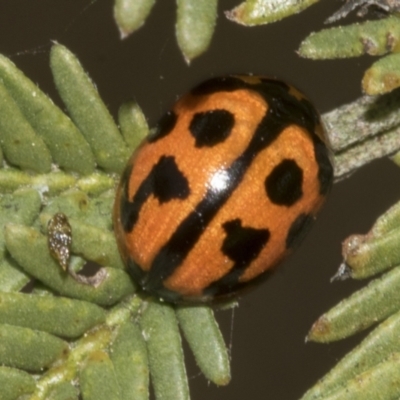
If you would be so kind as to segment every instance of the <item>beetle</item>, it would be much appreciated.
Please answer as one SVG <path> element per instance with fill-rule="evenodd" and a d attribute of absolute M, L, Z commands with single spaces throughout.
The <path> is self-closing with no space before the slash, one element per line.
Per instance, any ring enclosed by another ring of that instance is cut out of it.
<path fill-rule="evenodd" d="M 178 100 L 171 110 L 162 117 L 152 132 L 133 153 L 123 174 L 117 192 L 114 208 L 114 227 L 120 252 L 132 277 L 147 292 L 171 302 L 207 302 L 229 298 L 269 276 L 275 268 L 300 242 L 324 201 L 333 181 L 333 166 L 329 148 L 319 115 L 312 104 L 294 87 L 282 81 L 262 76 L 238 75 L 212 78 L 200 84 Z"/>

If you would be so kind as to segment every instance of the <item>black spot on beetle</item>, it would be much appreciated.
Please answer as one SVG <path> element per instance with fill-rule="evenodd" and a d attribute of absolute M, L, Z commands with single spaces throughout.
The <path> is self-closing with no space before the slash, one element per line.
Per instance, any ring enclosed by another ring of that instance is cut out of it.
<path fill-rule="evenodd" d="M 162 156 L 154 169 L 153 177 L 153 194 L 162 204 L 173 199 L 185 199 L 189 194 L 189 187 L 187 178 L 184 175 L 179 169 L 175 162 L 174 156 Z"/>
<path fill-rule="evenodd" d="M 187 179 L 177 166 L 174 157 L 170 156 L 162 156 L 141 184 L 134 196 L 131 202 L 127 200 L 127 195 L 121 202 L 121 221 L 125 231 L 130 232 L 137 221 L 141 207 L 152 194 L 162 203 L 175 199 L 183 199 L 187 198 L 190 192 L 189 184 Z"/>
<path fill-rule="evenodd" d="M 195 140 L 195 146 L 199 148 L 204 146 L 211 147 L 224 141 L 230 134 L 235 122 L 233 114 L 228 111 L 219 109 L 203 112 L 199 112 L 194 115 L 190 124 L 189 129 Z"/>
<path fill-rule="evenodd" d="M 286 247 L 287 249 L 296 247 L 303 239 L 306 235 L 309 230 L 314 219 L 313 215 L 302 213 L 296 218 L 289 228 L 288 233 L 286 239 Z"/>
<path fill-rule="evenodd" d="M 286 206 L 291 206 L 299 200 L 302 196 L 303 171 L 293 159 L 285 159 L 279 163 L 265 179 L 265 187 L 267 195 L 274 204 Z"/>
<path fill-rule="evenodd" d="M 207 287 L 203 292 L 205 294 L 215 293 L 222 294 L 231 291 L 234 287 L 238 286 L 240 277 L 253 260 L 257 258 L 262 250 L 266 245 L 270 237 L 270 233 L 268 229 L 257 229 L 250 227 L 243 227 L 240 218 L 226 222 L 222 225 L 226 233 L 226 236 L 223 242 L 221 250 L 226 255 L 235 263 L 229 272 L 224 276 Z"/>
<path fill-rule="evenodd" d="M 160 139 L 168 135 L 174 128 L 176 124 L 178 117 L 173 111 L 169 111 L 163 115 L 158 122 L 154 129 L 153 133 L 148 137 L 148 141 L 151 143 L 155 142 Z"/>
<path fill-rule="evenodd" d="M 233 268 L 244 268 L 249 265 L 251 261 L 258 257 L 259 254 L 266 244 L 270 235 L 268 229 L 257 229 L 250 227 L 242 227 L 240 219 L 236 219 L 224 223 L 222 226 L 226 233 L 226 237 L 224 240 L 221 251 L 236 263 Z"/>

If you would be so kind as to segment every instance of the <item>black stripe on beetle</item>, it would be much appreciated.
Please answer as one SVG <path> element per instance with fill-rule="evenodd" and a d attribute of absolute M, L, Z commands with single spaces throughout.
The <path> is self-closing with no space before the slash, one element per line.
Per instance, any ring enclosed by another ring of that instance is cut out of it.
<path fill-rule="evenodd" d="M 187 179 L 179 169 L 175 162 L 174 156 L 162 156 L 156 165 L 154 166 L 149 174 L 141 184 L 131 201 L 127 201 L 127 194 L 121 198 L 121 222 L 125 231 L 130 233 L 138 219 L 140 211 L 143 205 L 151 195 L 158 199 L 160 203 L 164 203 L 174 199 L 184 199 L 188 197 L 190 191 Z M 125 193 L 127 193 L 127 188 L 129 181 L 126 181 Z"/>

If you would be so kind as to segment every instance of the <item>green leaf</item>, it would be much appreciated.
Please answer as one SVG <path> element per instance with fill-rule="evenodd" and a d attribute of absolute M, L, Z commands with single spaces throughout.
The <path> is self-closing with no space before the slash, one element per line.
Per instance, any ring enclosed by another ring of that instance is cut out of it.
<path fill-rule="evenodd" d="M 81 372 L 80 377 L 80 384 L 83 400 L 121 400 L 120 393 L 115 371 L 112 363 L 107 353 L 103 351 L 98 351 L 91 354 Z"/>
<path fill-rule="evenodd" d="M 120 400 L 147 400 L 149 397 L 149 370 L 146 344 L 141 331 L 138 325 L 131 321 L 127 321 L 120 326 L 117 336 L 113 342 L 110 353 L 110 357 L 113 363 L 116 376 L 120 391 Z"/>
<path fill-rule="evenodd" d="M 51 216 L 61 211 L 70 219 L 79 220 L 81 223 L 90 225 L 106 231 L 112 231 L 112 226 L 111 211 L 113 206 L 115 194 L 114 191 L 106 192 L 95 198 L 91 198 L 86 192 L 79 190 L 71 190 L 61 194 L 59 197 L 52 198 L 44 208 L 41 214 L 41 221 L 42 225 L 47 225 L 48 216 Z"/>
<path fill-rule="evenodd" d="M 1 133 L 0 140 L 0 144 L 4 152 L 4 156 L 9 163 L 19 167 L 22 169 L 35 171 L 41 173 L 50 171 L 52 159 L 48 149 L 41 137 L 37 135 L 31 126 L 26 120 L 19 108 L 2 83 L 0 81 L 0 113 L 2 117 L 0 120 L 0 129 Z"/>
<path fill-rule="evenodd" d="M 365 73 L 362 82 L 363 89 L 366 94 L 371 95 L 383 94 L 391 91 L 400 86 L 400 70 L 399 66 L 400 60 L 400 54 L 396 53 L 387 56 L 374 63 Z"/>
<path fill-rule="evenodd" d="M 388 209 L 385 213 L 378 217 L 371 230 L 371 234 L 376 237 L 382 236 L 387 233 L 391 232 L 398 229 L 400 225 L 400 201 Z"/>
<path fill-rule="evenodd" d="M 123 104 L 119 110 L 118 118 L 122 134 L 130 150 L 133 152 L 142 141 L 149 133 L 149 128 L 145 117 L 142 111 L 136 102 L 131 101 Z"/>
<path fill-rule="evenodd" d="M 140 320 L 140 325 L 142 329 L 144 337 L 147 343 L 150 370 L 155 394 L 157 400 L 189 400 L 189 392 L 181 342 L 178 326 L 174 310 L 170 305 L 157 303 L 154 301 L 148 303 Z"/>
<path fill-rule="evenodd" d="M 278 21 L 284 18 L 302 11 L 320 0 L 246 0 L 238 6 L 231 10 L 225 13 L 228 19 L 243 25 L 250 26 L 265 24 Z"/>
<path fill-rule="evenodd" d="M 197 364 L 207 379 L 218 385 L 227 385 L 230 381 L 231 376 L 230 374 L 229 355 L 222 336 L 214 317 L 212 309 L 207 306 L 181 306 L 176 309 L 177 318 L 185 336 L 194 354 Z"/>
<path fill-rule="evenodd" d="M 55 83 L 60 95 L 66 106 L 73 120 L 89 143 L 94 153 L 96 161 L 105 171 L 121 173 L 124 168 L 129 156 L 129 152 L 127 147 L 123 140 L 121 135 L 110 114 L 100 97 L 97 90 L 77 59 L 67 48 L 61 45 L 53 45 L 50 56 L 50 63 Z"/>
<path fill-rule="evenodd" d="M 87 302 L 59 297 L 47 296 L 38 296 L 30 294 L 16 293 L 0 293 L 0 324 L 7 324 L 30 328 L 36 330 L 44 331 L 55 335 L 67 338 L 75 338 L 80 336 L 93 327 L 105 321 L 105 314 L 104 310 L 94 304 Z"/>
<path fill-rule="evenodd" d="M 400 253 L 398 244 L 400 237 L 400 227 L 395 225 L 399 217 L 398 216 L 400 205 L 396 204 L 383 215 L 379 218 L 368 234 L 364 235 L 352 235 L 343 242 L 342 248 L 342 252 L 346 266 L 346 273 L 357 279 L 361 279 L 372 276 L 388 269 L 394 266 L 400 265 Z"/>
<path fill-rule="evenodd" d="M 115 0 L 114 9 L 114 17 L 119 28 L 122 40 L 128 36 L 133 32 L 138 29 L 143 25 L 153 6 L 156 0 Z"/>
<path fill-rule="evenodd" d="M 27 371 L 37 372 L 41 372 L 44 368 L 48 368 L 52 363 L 61 358 L 68 352 L 68 344 L 64 341 L 56 337 L 45 332 L 33 331 L 35 330 L 4 324 L 0 324 L 0 364 L 11 367 L 23 369 Z"/>
<path fill-rule="evenodd" d="M 41 207 L 41 199 L 39 193 L 33 189 L 24 189 L 15 192 L 11 196 L 11 194 L 0 195 L 0 260 L 5 257 L 6 253 L 4 237 L 4 227 L 7 222 L 10 222 L 31 225 L 38 215 Z"/>
<path fill-rule="evenodd" d="M 303 396 L 301 400 L 315 400 L 324 398 L 331 392 L 345 386 L 346 382 L 360 374 L 375 366 L 389 357 L 394 352 L 400 351 L 400 313 L 396 313 L 381 324 L 375 329 L 354 349 L 339 361 L 335 367 L 330 371 L 312 388 Z"/>
<path fill-rule="evenodd" d="M 137 313 L 142 301 L 135 296 L 126 298 L 126 299 L 108 311 L 106 323 L 98 326 L 88 332 L 71 345 L 71 350 L 67 355 L 62 364 L 56 366 L 43 375 L 38 382 L 35 393 L 31 400 L 48 400 L 51 393 L 59 391 L 59 385 L 65 382 L 77 381 L 81 372 L 85 374 L 89 371 L 85 378 L 86 392 L 87 396 L 96 392 L 96 388 L 92 388 L 93 380 L 104 372 L 101 364 L 103 361 L 107 364 L 105 368 L 110 371 L 110 358 L 115 349 L 117 362 L 127 363 L 126 356 L 131 361 L 135 360 L 136 364 L 133 366 L 129 366 L 129 370 L 135 369 L 139 371 L 145 361 L 140 357 L 131 358 L 132 353 L 121 355 L 121 351 L 132 349 L 137 343 L 129 343 L 127 348 L 125 344 L 119 344 L 120 327 L 123 327 Z M 83 371 L 90 363 L 89 370 L 84 372 Z M 131 376 L 131 380 L 135 381 L 135 377 Z M 109 348 L 115 344 L 116 348 Z M 118 379 L 118 385 L 122 384 Z M 106 351 L 110 354 L 104 355 Z M 105 378 L 104 383 L 109 378 Z M 118 390 L 122 390 L 120 386 Z"/>
<path fill-rule="evenodd" d="M 384 19 L 373 21 L 368 21 L 358 24 L 353 24 L 345 27 L 341 26 L 322 30 L 322 31 L 310 34 L 301 44 L 299 50 L 299 54 L 303 57 L 314 59 L 323 59 L 342 58 L 359 56 L 363 54 L 378 55 L 386 54 L 387 52 L 397 50 L 397 44 L 400 39 L 400 19 L 394 16 Z"/>
<path fill-rule="evenodd" d="M 16 369 L 3 366 L 0 366 L 0 376 L 1 398 L 3 400 L 14 400 L 24 395 L 27 395 L 33 392 L 36 386 L 35 381 L 29 374 L 23 371 Z"/>
<path fill-rule="evenodd" d="M 395 353 L 390 358 L 350 380 L 341 388 L 329 394 L 325 397 L 319 397 L 318 400 L 365 400 L 388 399 L 397 399 L 400 395 L 400 386 L 398 383 L 398 373 L 400 365 L 400 353 Z"/>
<path fill-rule="evenodd" d="M 84 174 L 92 173 L 95 167 L 93 155 L 88 144 L 74 124 L 70 120 L 40 89 L 19 70 L 15 66 L 11 61 L 0 54 L 0 78 L 2 82 L 26 119 L 35 131 L 43 140 L 51 152 L 54 162 L 58 164 L 63 169 Z"/>
<path fill-rule="evenodd" d="M 342 339 L 367 328 L 375 323 L 380 321 L 397 312 L 400 308 L 400 293 L 399 289 L 400 283 L 400 268 L 396 268 L 379 278 L 374 280 L 366 287 L 356 292 L 348 298 L 342 301 L 330 310 L 324 314 L 314 323 L 312 328 L 308 335 L 307 339 L 311 341 L 322 342 L 329 342 Z"/>
<path fill-rule="evenodd" d="M 398 245 L 400 237 L 400 228 L 381 236 L 376 237 L 371 234 L 365 235 L 353 235 L 346 239 L 343 244 L 343 255 L 348 271 L 352 278 L 359 279 L 363 279 L 384 271 L 392 267 L 400 264 L 400 250 Z"/>
<path fill-rule="evenodd" d="M 198 1 L 186 0 L 177 0 L 177 12 L 176 35 L 179 46 L 188 64 L 207 49 L 210 43 L 214 31 L 217 14 L 217 0 Z"/>
<path fill-rule="evenodd" d="M 11 292 L 20 290 L 30 281 L 30 277 L 25 273 L 21 270 L 17 263 L 8 256 L 0 260 L 0 292 Z"/>
<path fill-rule="evenodd" d="M 400 314 L 400 297 L 399 293 L 400 279 L 400 268 L 396 267 L 379 278 L 372 281 L 366 286 L 338 304 L 318 319 L 314 324 L 306 339 L 319 342 L 329 342 L 350 336 L 380 321 L 385 320 L 363 340 L 361 344 L 343 358 L 334 368 L 303 396 L 302 400 L 339 399 L 353 399 L 398 398 L 400 387 L 398 383 L 398 352 L 400 348 Z M 344 253 L 345 261 L 338 276 L 363 278 L 379 272 L 396 264 L 396 256 L 398 245 L 397 235 L 399 230 L 400 212 L 400 203 L 397 203 L 379 217 L 367 235 L 353 235 L 344 242 Z"/>

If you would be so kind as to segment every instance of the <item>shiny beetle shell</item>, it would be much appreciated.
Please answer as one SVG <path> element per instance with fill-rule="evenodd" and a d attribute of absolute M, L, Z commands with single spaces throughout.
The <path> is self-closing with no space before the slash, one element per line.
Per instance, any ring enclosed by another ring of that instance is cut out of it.
<path fill-rule="evenodd" d="M 133 154 L 121 179 L 114 206 L 114 226 L 121 254 L 132 276 L 145 291 L 171 302 L 190 301 L 198 302 L 218 300 L 233 296 L 244 288 L 265 278 L 293 249 L 304 235 L 329 191 L 333 177 L 333 167 L 318 113 L 307 99 L 297 90 L 281 81 L 264 77 L 248 76 L 227 76 L 206 81 L 181 98 L 160 120 L 154 131 Z"/>

